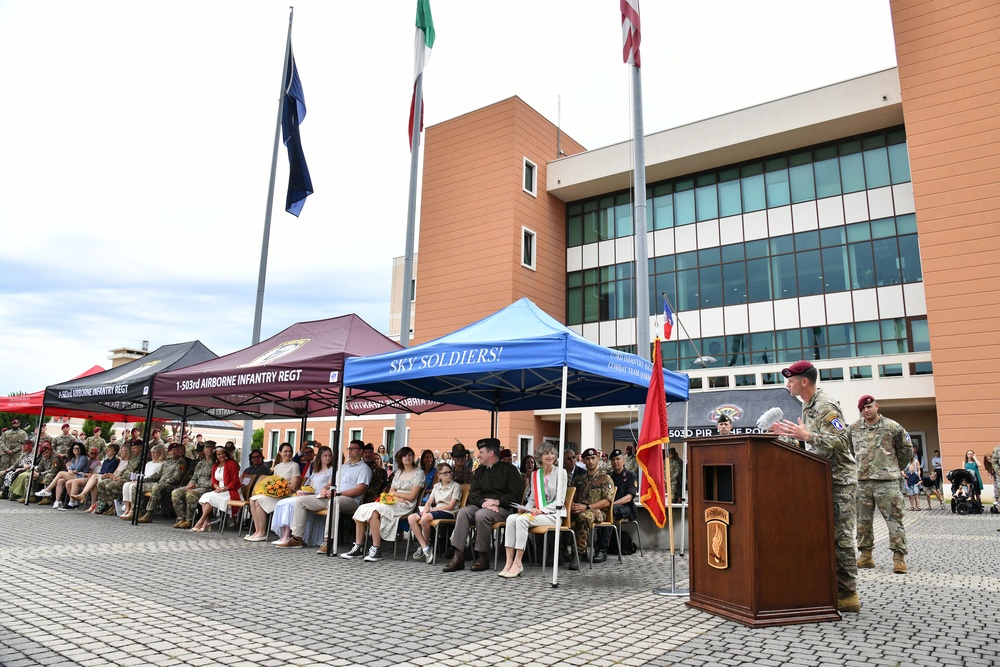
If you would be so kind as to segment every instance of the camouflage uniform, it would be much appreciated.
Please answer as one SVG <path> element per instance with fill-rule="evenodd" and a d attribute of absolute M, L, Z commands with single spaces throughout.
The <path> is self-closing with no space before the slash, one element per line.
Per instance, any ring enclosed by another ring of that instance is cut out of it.
<path fill-rule="evenodd" d="M 593 504 L 603 499 L 608 499 L 613 505 L 614 497 L 614 484 L 609 475 L 596 470 L 594 475 L 587 473 L 578 475 L 573 479 L 572 484 L 576 489 L 573 502 L 581 504 Z M 607 509 L 589 509 L 579 513 L 572 514 L 572 525 L 576 536 L 578 552 L 582 554 L 586 551 L 588 538 L 594 524 L 602 522 L 607 514 Z"/>
<path fill-rule="evenodd" d="M 891 551 L 906 555 L 908 550 L 903 522 L 904 502 L 900 487 L 900 471 L 908 465 L 911 454 L 911 442 L 908 433 L 896 422 L 881 415 L 876 422 L 869 426 L 862 417 L 848 428 L 848 436 L 857 457 L 858 469 L 857 540 L 858 550 L 872 550 L 874 543 L 873 520 L 875 506 L 887 523 Z"/>
<path fill-rule="evenodd" d="M 98 494 L 98 511 L 104 511 L 114 504 L 115 500 L 121 499 L 122 492 L 122 488 L 125 482 L 130 481 L 131 474 L 136 472 L 139 464 L 140 456 L 133 456 L 128 462 L 117 479 L 111 479 L 109 475 L 105 475 L 97 484 Z"/>
<path fill-rule="evenodd" d="M 813 397 L 802 409 L 802 419 L 811 436 L 807 445 L 808 450 L 830 461 L 831 465 L 833 489 L 834 539 L 839 596 L 843 597 L 856 592 L 857 565 L 855 551 L 855 525 L 857 506 L 857 466 L 839 405 L 825 394 L 822 389 L 817 389 Z"/>
<path fill-rule="evenodd" d="M 471 484 L 472 478 L 471 471 L 467 470 L 464 466 L 462 467 L 453 469 L 453 481 L 459 484 Z"/>
<path fill-rule="evenodd" d="M 671 490 L 671 503 L 679 503 L 681 498 L 682 490 L 682 462 L 678 459 L 668 458 Z"/>
<path fill-rule="evenodd" d="M 637 459 L 634 455 L 630 455 L 625 458 L 624 467 L 631 472 L 638 478 L 639 472 L 639 468 Z"/>
<path fill-rule="evenodd" d="M 19 474 L 10 487 L 10 500 L 23 500 L 24 495 L 28 490 L 28 483 L 32 482 L 31 487 L 32 491 L 43 488 L 50 483 L 55 474 L 53 468 L 54 462 L 51 457 L 47 459 L 39 455 L 31 471 Z M 32 473 L 38 473 L 40 477 L 36 480 L 32 480 L 27 476 Z"/>
<path fill-rule="evenodd" d="M 17 462 L 21 457 L 22 445 L 28 438 L 27 433 L 22 429 L 10 429 L 0 436 L 0 470 L 7 470 Z"/>
<path fill-rule="evenodd" d="M 385 469 L 373 465 L 371 468 L 371 478 L 365 492 L 359 505 L 367 503 L 374 502 L 387 478 Z"/>
<path fill-rule="evenodd" d="M 209 459 L 198 460 L 198 462 L 194 469 L 190 482 L 194 488 L 178 487 L 171 492 L 171 500 L 173 508 L 178 520 L 192 521 L 200 497 L 205 493 L 212 491 L 212 479 L 211 479 L 213 463 Z"/>
<path fill-rule="evenodd" d="M 99 452 L 98 458 L 103 459 L 107 443 L 100 435 L 93 435 L 85 440 L 85 453 L 88 453 L 92 447 L 97 447 Z"/>
<path fill-rule="evenodd" d="M 187 461 L 184 457 L 178 458 L 168 458 L 158 471 L 144 479 L 143 492 L 149 491 L 150 497 L 145 512 L 156 514 L 160 509 L 161 501 L 164 495 L 169 495 L 180 483 L 186 471 Z M 135 495 L 140 487 L 136 485 L 133 489 L 133 503 L 138 504 Z"/>
<path fill-rule="evenodd" d="M 52 440 L 55 455 L 68 455 L 71 450 L 72 446 L 77 440 L 71 434 L 63 435 L 61 434 Z"/>

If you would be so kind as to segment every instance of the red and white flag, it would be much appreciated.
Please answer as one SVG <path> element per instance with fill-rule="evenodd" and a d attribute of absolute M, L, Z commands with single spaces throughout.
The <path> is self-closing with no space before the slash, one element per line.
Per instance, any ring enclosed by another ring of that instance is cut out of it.
<path fill-rule="evenodd" d="M 623 47 L 623 59 L 624 63 L 640 67 L 640 42 L 641 38 L 640 31 L 639 0 L 620 0 L 620 6 L 622 17 Z"/>

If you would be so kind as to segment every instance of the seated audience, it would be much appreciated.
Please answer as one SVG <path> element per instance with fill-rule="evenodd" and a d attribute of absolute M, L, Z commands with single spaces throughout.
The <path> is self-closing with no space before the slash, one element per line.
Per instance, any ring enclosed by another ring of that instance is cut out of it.
<path fill-rule="evenodd" d="M 450 463 L 439 463 L 436 468 L 439 480 L 433 487 L 423 507 L 408 516 L 408 523 L 413 534 L 420 546 L 412 555 L 415 560 L 424 559 L 429 565 L 433 560 L 433 554 L 429 544 L 431 527 L 430 523 L 435 519 L 452 519 L 457 511 L 462 492 L 461 485 L 453 481 L 453 469 Z"/>
<path fill-rule="evenodd" d="M 224 447 L 220 446 L 214 449 L 215 463 L 212 469 L 212 491 L 205 493 L 199 500 L 202 511 L 201 519 L 189 530 L 193 532 L 210 532 L 213 507 L 223 512 L 228 510 L 228 501 L 241 499 L 241 487 L 239 471 L 239 465 L 231 459 Z M 289 464 L 295 466 L 290 462 L 291 454 L 291 448 L 289 444 L 288 449 Z"/>
<path fill-rule="evenodd" d="M 171 493 L 171 502 L 177 519 L 173 527 L 180 529 L 190 529 L 201 497 L 213 490 L 212 473 L 215 462 L 212 455 L 215 450 L 206 450 L 203 445 L 198 451 L 199 457 L 188 484 L 182 487 L 175 488 Z M 183 448 L 179 443 L 174 443 Z"/>
<path fill-rule="evenodd" d="M 249 466 L 243 471 L 242 475 L 249 475 L 253 476 L 260 475 L 272 475 L 271 467 L 265 464 L 263 454 L 261 450 L 252 450 L 249 456 Z"/>
<path fill-rule="evenodd" d="M 168 458 L 159 470 L 145 478 L 143 487 L 144 491 L 148 491 L 150 495 L 145 513 L 137 519 L 137 523 L 150 523 L 155 513 L 159 511 L 164 497 L 169 497 L 173 490 L 179 486 L 187 470 L 187 460 L 184 456 L 184 448 L 178 444 L 168 446 Z M 139 500 L 133 499 L 138 505 Z"/>
<path fill-rule="evenodd" d="M 117 471 L 121 462 L 118 456 L 119 452 L 119 444 L 112 442 L 107 445 L 104 458 L 99 469 L 86 477 L 70 480 L 65 486 L 71 500 L 70 507 L 75 507 L 85 502 L 87 494 L 93 493 L 94 496 L 88 506 L 87 512 L 93 512 L 96 507 L 96 486 L 104 475 Z"/>
<path fill-rule="evenodd" d="M 265 541 L 267 537 L 268 525 L 268 517 L 274 510 L 279 499 L 263 494 L 255 494 L 250 499 L 250 508 L 254 529 L 250 537 L 260 538 L 253 541 Z M 292 493 L 298 489 L 301 479 L 301 468 L 293 461 L 293 449 L 291 444 L 286 442 L 279 447 L 280 462 L 274 466 L 273 474 L 284 478 L 288 482 Z"/>
<path fill-rule="evenodd" d="M 133 473 L 130 479 L 122 487 L 122 498 L 124 505 L 124 511 L 120 518 L 123 520 L 131 520 L 134 506 L 133 499 L 140 475 Z M 163 445 L 155 445 L 150 450 L 150 459 L 145 465 L 142 477 L 144 479 L 157 473 L 164 464 L 166 457 L 166 451 Z"/>
<path fill-rule="evenodd" d="M 53 489 L 55 489 L 55 501 L 53 507 L 60 510 L 64 505 L 61 499 L 66 483 L 70 480 L 85 476 L 90 472 L 90 461 L 83 444 L 77 443 L 72 446 L 71 458 L 67 460 L 67 468 L 55 476 L 50 484 L 36 494 L 40 497 L 52 496 Z"/>
<path fill-rule="evenodd" d="M 631 521 L 635 519 L 636 513 L 634 499 L 638 493 L 636 477 L 624 467 L 625 459 L 621 450 L 615 448 L 610 455 L 610 463 L 612 471 L 609 475 L 615 487 L 615 495 L 612 507 L 612 514 L 609 518 L 613 521 L 624 520 Z M 601 563 L 606 561 L 611 538 L 615 531 L 610 528 L 603 528 L 598 530 L 593 563 Z"/>
<path fill-rule="evenodd" d="M 55 475 L 53 451 L 52 446 L 46 443 L 41 445 L 38 456 L 33 467 L 30 472 L 26 471 L 19 474 L 14 480 L 10 486 L 8 498 L 13 501 L 21 501 L 29 491 L 29 480 L 32 485 L 36 483 L 42 486 L 47 485 Z"/>
<path fill-rule="evenodd" d="M 130 453 L 122 458 L 126 462 L 124 466 L 114 473 L 103 476 L 96 486 L 98 499 L 94 514 L 101 514 L 114 516 L 116 512 L 115 501 L 121 498 L 124 486 L 138 470 L 141 459 L 143 444 L 141 439 L 129 439 L 127 449 Z M 125 454 L 123 449 L 119 454 Z"/>
<path fill-rule="evenodd" d="M 271 524 L 271 530 L 280 537 L 274 543 L 277 547 L 302 546 L 291 544 L 291 524 L 296 505 L 303 497 L 317 497 L 319 491 L 330 488 L 334 471 L 333 462 L 334 457 L 331 448 L 324 446 L 320 446 L 305 482 L 295 495 L 279 500 L 273 513 Z"/>
<path fill-rule="evenodd" d="M 511 465 L 499 461 L 501 442 L 495 438 L 484 438 L 477 442 L 480 463 L 473 475 L 467 505 L 457 513 L 451 544 L 454 548 L 454 556 L 443 568 L 443 572 L 452 572 L 464 569 L 466 543 L 472 527 L 476 526 L 476 541 L 474 547 L 476 558 L 471 567 L 471 571 L 486 571 L 489 567 L 489 549 L 492 536 L 492 523 L 504 521 L 523 496 L 523 480 L 518 470 Z"/>
<path fill-rule="evenodd" d="M 609 513 L 614 500 L 613 482 L 607 474 L 600 472 L 598 465 L 599 460 L 597 449 L 589 448 L 583 452 L 582 459 L 585 466 L 585 472 L 576 476 L 571 483 L 576 489 L 571 510 L 571 514 L 579 558 L 585 558 L 587 553 L 587 543 L 593 524 L 602 522 Z M 577 569 L 576 560 L 570 560 L 569 569 Z"/>
<path fill-rule="evenodd" d="M 340 557 L 349 559 L 364 556 L 364 561 L 373 562 L 381 561 L 381 541 L 395 541 L 399 519 L 409 513 L 415 506 L 419 499 L 426 477 L 423 471 L 414 463 L 414 451 L 408 447 L 404 447 L 397 451 L 395 458 L 396 466 L 388 496 L 372 503 L 361 505 L 354 513 L 356 528 L 355 540 L 352 548 Z M 363 554 L 363 545 L 366 526 L 370 526 L 372 543 L 367 554 Z"/>
<path fill-rule="evenodd" d="M 557 456 L 556 448 L 550 443 L 543 443 L 538 450 L 542 466 L 529 476 L 527 501 L 518 513 L 509 515 L 506 520 L 505 542 L 506 558 L 505 566 L 498 576 L 506 578 L 517 578 L 523 571 L 522 560 L 528 537 L 530 528 L 537 526 L 556 526 L 565 514 L 565 509 L 560 510 L 565 502 L 568 475 L 565 469 L 554 466 Z"/>

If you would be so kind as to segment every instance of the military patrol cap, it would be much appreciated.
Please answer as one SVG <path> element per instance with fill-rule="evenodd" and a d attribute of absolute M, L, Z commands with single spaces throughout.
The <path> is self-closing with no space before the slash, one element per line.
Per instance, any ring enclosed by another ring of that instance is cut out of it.
<path fill-rule="evenodd" d="M 781 371 L 782 375 L 787 378 L 789 378 L 800 375 L 814 368 L 813 364 L 805 360 L 801 360 L 794 363 Z"/>
<path fill-rule="evenodd" d="M 486 448 L 491 450 L 498 455 L 501 448 L 501 441 L 496 438 L 482 438 L 477 441 L 477 448 L 480 449 Z"/>
<path fill-rule="evenodd" d="M 612 450 L 609 456 L 609 460 L 623 455 L 623 452 L 619 449 L 615 449 L 613 450 Z"/>
<path fill-rule="evenodd" d="M 870 404 L 875 403 L 875 398 L 870 395 L 863 395 L 858 401 L 858 410 L 861 411 L 866 406 Z"/>
<path fill-rule="evenodd" d="M 718 423 L 731 422 L 730 418 L 727 414 L 723 413 L 719 415 L 718 419 Z"/>
<path fill-rule="evenodd" d="M 591 456 L 595 456 L 595 457 L 599 455 L 599 453 L 596 449 L 592 448 L 588 448 L 581 454 L 581 458 L 585 458 Z"/>

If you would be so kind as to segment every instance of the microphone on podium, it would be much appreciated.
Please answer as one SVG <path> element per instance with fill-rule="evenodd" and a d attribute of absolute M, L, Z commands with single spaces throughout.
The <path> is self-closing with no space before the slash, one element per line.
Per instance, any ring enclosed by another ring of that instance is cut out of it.
<path fill-rule="evenodd" d="M 777 407 L 773 407 L 763 413 L 756 423 L 756 428 L 768 433 L 773 425 L 783 418 L 784 414 L 781 408 Z"/>

